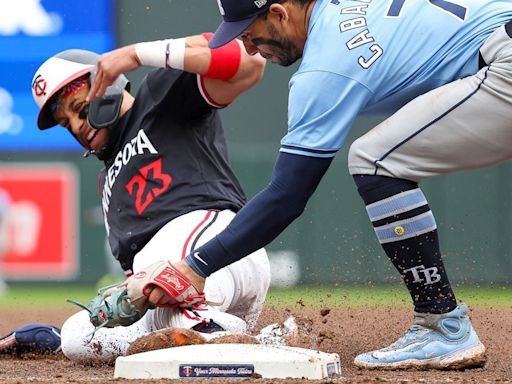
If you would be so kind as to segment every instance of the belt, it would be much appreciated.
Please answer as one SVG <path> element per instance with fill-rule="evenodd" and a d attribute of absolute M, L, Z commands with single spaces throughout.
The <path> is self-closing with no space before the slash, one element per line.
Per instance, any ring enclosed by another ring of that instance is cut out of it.
<path fill-rule="evenodd" d="M 508 36 L 512 38 L 512 20 L 505 24 L 505 30 Z M 483 58 L 481 54 L 481 52 L 479 52 L 479 69 L 481 69 L 486 66 L 487 66 L 487 64 Z"/>
<path fill-rule="evenodd" d="M 505 29 L 508 36 L 512 38 L 512 20 L 508 22 L 505 25 Z"/>
<path fill-rule="evenodd" d="M 479 70 L 487 66 L 487 64 L 483 58 L 481 52 L 479 51 L 478 63 L 479 65 Z"/>

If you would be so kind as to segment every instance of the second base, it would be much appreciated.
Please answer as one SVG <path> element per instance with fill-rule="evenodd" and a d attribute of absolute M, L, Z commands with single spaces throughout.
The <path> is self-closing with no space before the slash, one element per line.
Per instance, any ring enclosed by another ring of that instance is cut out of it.
<path fill-rule="evenodd" d="M 314 350 L 293 347 L 238 344 L 205 344 L 178 347 L 146 352 L 117 358 L 114 373 L 114 378 L 139 379 L 151 379 L 204 378 L 208 377 L 223 378 L 245 378 L 250 377 L 273 378 L 291 378 L 322 379 L 330 377 L 338 377 L 341 373 L 341 367 L 339 355 L 334 353 L 326 353 Z"/>

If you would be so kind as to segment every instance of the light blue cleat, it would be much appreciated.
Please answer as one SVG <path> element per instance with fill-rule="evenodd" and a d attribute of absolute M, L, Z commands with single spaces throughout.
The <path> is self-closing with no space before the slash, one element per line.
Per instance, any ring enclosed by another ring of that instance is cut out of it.
<path fill-rule="evenodd" d="M 484 366 L 486 360 L 484 347 L 472 326 L 468 314 L 468 307 L 464 304 L 460 304 L 451 312 L 439 315 L 422 313 L 415 313 L 415 322 L 402 337 L 388 347 L 359 355 L 355 358 L 354 363 L 357 367 L 375 369 L 405 369 L 409 368 L 432 369 L 459 369 Z"/>

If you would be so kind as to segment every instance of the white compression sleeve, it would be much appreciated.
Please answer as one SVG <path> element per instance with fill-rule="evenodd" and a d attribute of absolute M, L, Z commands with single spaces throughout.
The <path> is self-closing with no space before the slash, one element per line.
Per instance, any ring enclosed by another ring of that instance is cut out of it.
<path fill-rule="evenodd" d="M 171 39 L 137 43 L 135 46 L 137 56 L 142 65 L 164 68 L 170 67 L 176 69 L 183 70 L 184 68 L 186 42 L 186 38 L 181 38 L 179 39 Z"/>

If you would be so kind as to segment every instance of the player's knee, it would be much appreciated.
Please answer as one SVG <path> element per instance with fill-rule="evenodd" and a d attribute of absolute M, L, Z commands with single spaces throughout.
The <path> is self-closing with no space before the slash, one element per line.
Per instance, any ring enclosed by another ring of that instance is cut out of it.
<path fill-rule="evenodd" d="M 369 147 L 369 143 L 367 143 L 365 137 L 363 136 L 354 141 L 351 145 L 349 149 L 348 156 L 348 167 L 351 175 L 358 174 L 365 174 L 372 170 L 374 166 L 374 160 L 367 150 Z"/>
<path fill-rule="evenodd" d="M 77 348 L 79 344 L 81 330 L 80 323 L 81 316 L 81 312 L 80 312 L 73 315 L 66 320 L 63 325 L 61 329 L 61 345 L 62 351 L 65 356 L 71 360 L 74 360 Z M 77 334 L 76 332 L 80 332 Z"/>
<path fill-rule="evenodd" d="M 86 363 L 93 360 L 90 355 L 88 344 L 90 337 L 90 335 L 94 328 L 90 322 L 89 317 L 86 311 L 80 311 L 67 319 L 64 323 L 61 330 L 61 346 L 63 354 L 70 360 L 78 362 Z"/>

